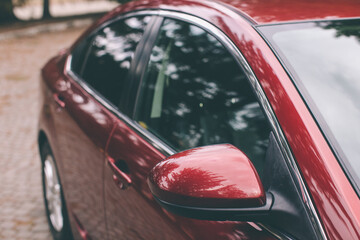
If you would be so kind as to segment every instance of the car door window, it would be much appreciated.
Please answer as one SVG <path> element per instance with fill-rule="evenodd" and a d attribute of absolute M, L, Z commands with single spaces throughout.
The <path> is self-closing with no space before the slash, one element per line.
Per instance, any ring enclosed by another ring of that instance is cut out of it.
<path fill-rule="evenodd" d="M 84 59 L 86 59 L 87 53 L 89 49 L 91 42 L 92 37 L 87 37 L 77 44 L 76 45 L 72 51 L 71 56 L 72 56 L 71 61 L 71 71 L 77 75 L 77 76 L 81 76 L 82 69 L 84 64 Z"/>
<path fill-rule="evenodd" d="M 238 63 L 223 45 L 214 37 L 201 28 L 184 22 L 166 18 L 162 26 L 156 43 L 152 51 L 148 65 L 140 89 L 140 93 L 135 118 L 141 126 L 145 128 L 178 151 L 205 145 L 224 143 L 231 143 L 246 153 L 260 173 L 263 167 L 270 129 L 269 125 L 253 92 L 248 80 Z"/>
<path fill-rule="evenodd" d="M 121 20 L 111 24 L 101 29 L 94 37 L 87 55 L 87 59 L 80 73 L 82 79 L 86 82 L 96 91 L 105 97 L 109 101 L 116 106 L 119 104 L 121 96 L 119 91 L 123 89 L 124 82 L 129 73 L 131 64 L 137 47 L 144 33 L 146 26 L 150 19 L 148 16 L 139 16 Z"/>

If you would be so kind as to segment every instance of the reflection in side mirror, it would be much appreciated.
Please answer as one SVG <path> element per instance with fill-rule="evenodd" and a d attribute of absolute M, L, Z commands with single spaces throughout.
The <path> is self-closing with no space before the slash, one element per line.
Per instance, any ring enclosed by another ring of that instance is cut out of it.
<path fill-rule="evenodd" d="M 157 201 L 166 209 L 171 212 L 188 217 L 200 219 L 213 220 L 244 220 L 249 221 L 258 219 L 258 217 L 266 215 L 270 210 L 273 200 L 271 194 L 265 194 L 264 190 L 259 177 L 254 167 L 248 157 L 234 146 L 227 144 L 196 148 L 173 155 L 161 162 L 152 169 L 148 178 L 148 184 L 152 193 Z"/>

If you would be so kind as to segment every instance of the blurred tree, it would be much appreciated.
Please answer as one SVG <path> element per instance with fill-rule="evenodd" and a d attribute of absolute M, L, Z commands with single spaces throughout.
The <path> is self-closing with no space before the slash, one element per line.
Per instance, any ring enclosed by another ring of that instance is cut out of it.
<path fill-rule="evenodd" d="M 13 12 L 13 5 L 12 0 L 0 0 L 0 22 L 11 22 L 16 20 L 16 18 Z"/>
<path fill-rule="evenodd" d="M 46 19 L 51 18 L 50 9 L 50 5 L 49 0 L 43 0 L 43 19 Z"/>
<path fill-rule="evenodd" d="M 50 0 L 44 0 L 42 1 L 43 5 L 43 11 L 42 9 L 43 14 L 42 18 L 45 19 L 51 18 L 52 17 L 50 13 Z M 32 1 L 26 0 L 12 0 L 13 2 L 13 6 L 23 6 L 30 3 Z"/>
<path fill-rule="evenodd" d="M 0 23 L 6 23 L 16 21 L 17 19 L 13 11 L 14 7 L 17 6 L 22 6 L 27 3 L 27 0 L 0 0 Z M 43 0 L 43 19 L 51 18 L 50 9 L 50 4 L 49 0 Z"/>
<path fill-rule="evenodd" d="M 5 23 L 12 22 L 18 20 L 15 15 L 13 11 L 14 7 L 18 6 L 22 6 L 28 3 L 30 1 L 28 0 L 0 0 L 0 23 Z M 50 0 L 43 0 L 43 19 L 47 19 L 52 17 L 50 11 Z M 131 1 L 132 0 L 110 0 L 112 1 L 116 1 L 121 4 Z"/>
<path fill-rule="evenodd" d="M 130 0 L 113 0 L 116 1 L 121 4 L 122 4 L 132 1 Z"/>

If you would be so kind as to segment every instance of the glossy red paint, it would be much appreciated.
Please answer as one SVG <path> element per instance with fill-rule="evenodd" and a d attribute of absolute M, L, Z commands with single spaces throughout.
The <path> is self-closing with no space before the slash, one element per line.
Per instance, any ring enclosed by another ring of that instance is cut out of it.
<path fill-rule="evenodd" d="M 156 149 L 122 121 L 118 119 L 115 125 L 116 127 L 109 142 L 107 150 L 108 155 L 114 159 L 126 162 L 129 170 L 128 175 L 132 181 L 132 186 L 126 190 L 120 190 L 114 182 L 112 177 L 113 171 L 107 166 L 105 167 L 104 186 L 104 195 L 105 201 L 109 240 L 126 238 L 131 239 L 172 239 L 176 240 L 183 239 L 222 239 L 226 240 L 237 239 L 254 239 L 269 240 L 274 238 L 271 234 L 254 224 L 250 225 L 244 222 L 234 222 L 226 221 L 222 222 L 197 220 L 178 216 L 168 212 L 159 206 L 154 199 L 147 184 L 146 179 L 150 171 L 155 165 L 163 160 L 166 157 Z"/>
<path fill-rule="evenodd" d="M 324 228 L 328 239 L 360 239 L 360 201 L 294 85 L 272 51 L 247 20 L 227 7 L 214 1 L 194 1 L 178 0 L 174 1 L 140 0 L 118 8 L 90 28 L 87 33 L 111 18 L 127 11 L 162 8 L 198 16 L 215 25 L 229 37 L 243 54 L 259 80 L 274 111 L 293 153 Z M 122 198 L 129 204 L 135 204 L 134 200 L 147 203 L 155 209 L 156 213 L 149 210 L 149 221 L 159 214 L 179 227 L 173 232 L 183 231 L 187 237 L 194 238 L 213 239 L 217 238 L 230 239 L 237 237 L 249 236 L 254 239 L 265 239 L 270 238 L 245 223 L 212 222 L 191 220 L 175 216 L 159 208 L 151 198 L 150 193 L 146 186 L 145 176 L 156 163 L 165 157 L 147 144 L 127 126 L 116 118 L 117 129 L 113 135 L 114 145 L 109 147 L 109 152 L 112 157 L 128 157 L 135 160 L 133 164 L 139 168 L 130 174 L 134 184 L 131 195 L 123 195 L 113 188 L 112 172 L 105 167 L 105 190 L 108 194 L 108 202 L 115 202 Z M 91 144 L 90 149 L 102 149 L 111 132 L 113 122 L 112 115 L 59 69 L 63 70 L 65 56 L 61 56 L 48 63 L 43 72 L 43 76 L 46 81 L 43 91 L 52 93 L 46 95 L 46 101 L 53 101 L 52 95 L 56 90 L 65 93 L 68 100 L 76 103 L 74 108 L 69 111 L 77 117 L 76 125 L 69 117 L 63 118 L 49 117 L 45 105 L 41 113 L 39 128 L 46 134 L 53 148 L 56 159 L 61 158 L 63 149 L 54 147 L 62 142 L 53 136 L 58 123 L 73 140 L 64 149 L 86 149 L 85 143 Z M 250 20 L 260 24 L 264 23 L 345 17 L 359 17 L 360 7 L 358 1 L 287 1 L 283 0 L 259 1 L 227 1 L 222 1 L 238 10 L 244 15 L 250 16 Z M 92 151 L 83 155 L 75 151 L 71 159 L 83 159 L 83 162 L 73 162 L 76 166 L 60 164 L 60 177 L 66 170 L 73 174 L 65 185 L 76 183 L 80 192 L 91 186 L 85 181 L 78 179 L 79 173 L 94 177 L 87 169 L 91 167 L 102 170 L 106 161 L 101 151 L 94 155 Z M 79 204 L 69 209 L 78 208 L 81 217 L 90 219 L 100 212 L 95 211 L 86 207 L 84 198 L 80 197 L 73 201 Z M 123 213 L 131 216 L 131 209 L 110 208 L 108 213 Z M 50 104 L 53 116 L 58 108 Z M 94 126 L 99 122 L 104 132 Z M 96 190 L 101 190 L 101 186 L 95 185 Z M 98 192 L 89 197 L 102 195 Z M 145 159 L 151 159 L 150 163 L 142 161 Z M 92 206 L 102 203 L 100 199 Z M 112 226 L 116 227 L 116 220 L 108 219 L 115 222 Z M 81 127 L 74 132 L 74 126 Z M 100 158 L 91 160 L 95 155 Z M 78 191 L 73 190 L 74 197 Z M 131 220 L 136 224 L 136 218 Z M 65 192 L 66 198 L 70 194 Z M 128 227 L 125 219 L 123 223 Z M 66 107 L 70 104 L 66 101 Z"/>
<path fill-rule="evenodd" d="M 218 13 L 222 14 L 226 13 L 233 17 L 239 13 L 244 17 L 255 24 L 263 24 L 283 22 L 329 19 L 348 18 L 359 17 L 360 3 L 358 0 L 342 0 L 344 1 L 330 0 L 326 1 L 322 0 L 303 0 L 299 1 L 277 0 L 260 1 L 258 0 L 224 0 L 210 1 L 202 0 L 198 1 L 192 0 L 141 0 L 128 3 L 121 6 L 106 15 L 101 19 L 84 34 L 85 35 L 104 22 L 122 13 L 130 11 L 145 9 L 163 9 L 186 12 L 192 11 L 192 9 L 197 8 L 199 13 L 212 15 L 212 9 L 219 9 Z"/>
<path fill-rule="evenodd" d="M 330 19 L 339 18 L 350 18 L 359 16 L 360 2 L 356 0 L 345 0 L 341 1 L 333 0 L 301 0 L 297 1 L 281 0 L 269 0 L 265 1 L 257 0 L 243 0 L 239 1 L 229 0 L 222 0 L 222 1 L 238 9 L 243 12 L 259 24 L 263 24 L 279 22 L 299 21 L 310 20 Z"/>
<path fill-rule="evenodd" d="M 198 1 L 155 1 L 141 1 L 117 9 L 112 14 L 116 15 L 126 10 L 149 8 L 159 8 L 183 12 L 198 16 L 212 23 L 224 32 L 235 44 L 244 55 L 259 80 L 261 85 L 264 90 L 280 124 L 303 176 L 323 225 L 327 236 L 331 239 L 343 238 L 350 239 L 360 239 L 360 201 L 335 157 L 294 85 L 272 51 L 248 21 L 227 8 L 214 2 Z M 357 11 L 350 15 L 345 10 L 341 11 L 342 7 L 337 4 L 339 16 L 348 17 L 359 16 L 360 8 L 355 2 L 347 9 L 353 8 Z M 286 20 L 280 11 L 274 13 L 271 19 Z M 323 3 L 325 14 L 328 8 L 333 8 Z M 297 13 L 306 12 L 305 8 L 299 8 Z M 295 14 L 291 21 L 297 20 Z M 326 13 L 324 18 L 331 18 Z"/>
<path fill-rule="evenodd" d="M 68 163 L 58 162 L 62 167 L 59 175 L 69 174 L 66 186 L 65 196 L 69 213 L 77 213 L 78 220 L 71 216 L 70 220 L 74 238 L 81 240 L 85 232 L 95 239 L 103 239 L 106 234 L 109 239 L 130 238 L 137 239 L 141 236 L 145 239 L 231 239 L 238 239 L 243 238 L 269 240 L 274 238 L 270 233 L 255 224 L 250 225 L 243 222 L 219 222 L 195 220 L 173 215 L 164 210 L 155 202 L 147 185 L 146 178 L 150 170 L 159 162 L 166 157 L 139 136 L 128 126 L 117 118 L 114 126 L 111 119 L 105 118 L 101 127 L 106 131 L 99 131 L 98 127 L 91 124 L 96 116 L 111 116 L 111 113 L 79 86 L 65 71 L 65 62 L 68 52 L 65 54 L 49 61 L 43 70 L 43 94 L 49 93 L 43 103 L 46 110 L 47 103 L 55 103 L 53 98 L 54 86 L 71 86 L 71 88 L 61 88 L 68 94 L 74 93 L 75 108 L 83 105 L 87 102 L 93 103 L 91 108 L 81 108 L 73 112 L 76 120 L 81 116 L 82 121 L 75 125 L 73 119 L 68 116 L 57 121 L 66 126 L 63 133 L 56 132 L 57 127 L 53 120 L 56 116 L 53 112 L 48 116 L 45 109 L 41 112 L 39 127 L 40 131 L 46 133 L 49 142 L 56 153 L 56 159 L 63 159 L 62 146 L 57 142 L 58 135 L 66 134 L 62 138 L 68 138 L 66 152 L 70 149 L 81 149 L 88 152 L 82 156 L 80 151 L 74 153 L 73 157 L 68 158 Z M 115 160 L 126 159 L 130 170 L 129 176 L 132 182 L 132 187 L 125 191 L 119 189 L 118 185 L 113 181 L 113 172 L 107 165 L 107 160 L 104 151 Z M 103 190 L 99 189 L 101 182 L 97 177 L 103 172 L 104 179 Z M 104 226 L 105 221 L 100 218 L 107 215 L 107 233 Z M 80 231 L 77 227 L 79 223 L 85 227 Z M 98 24 L 109 18 L 105 16 Z M 107 208 L 103 209 L 102 198 Z M 151 226 L 152 221 L 157 223 Z M 107 212 L 101 213 L 101 209 Z M 73 103 L 65 102 L 69 105 Z M 90 132 L 91 128 L 95 132 Z M 86 202 L 91 202 L 90 206 Z M 122 227 L 128 231 L 123 231 Z"/>
<path fill-rule="evenodd" d="M 239 48 L 246 58 L 257 76 L 270 102 L 289 144 L 309 190 L 315 206 L 319 214 L 327 235 L 331 239 L 358 239 L 360 236 L 360 203 L 359 199 L 324 138 L 317 125 L 292 82 L 273 53 L 262 39 L 253 28 L 244 26 L 244 28 L 237 32 L 234 40 Z"/>
<path fill-rule="evenodd" d="M 187 239 L 181 230 L 173 227 L 171 222 L 163 213 L 159 206 L 154 202 L 146 184 L 146 176 L 151 169 L 157 162 L 162 160 L 165 157 L 156 150 L 119 119 L 118 118 L 106 151 L 109 158 L 115 161 L 122 161 L 128 170 L 122 169 L 131 182 L 131 186 L 125 190 L 119 188 L 119 185 L 113 180 L 114 170 L 105 162 L 104 181 L 104 198 L 106 207 L 105 212 L 107 221 L 108 237 L 109 240 L 123 239 Z M 156 224 L 148 224 L 152 222 L 156 222 Z"/>
<path fill-rule="evenodd" d="M 103 187 L 103 164 L 105 157 L 104 149 L 111 132 L 114 121 L 112 114 L 103 106 L 94 99 L 64 72 L 67 56 L 66 53 L 60 57 L 49 62 L 43 71 L 43 77 L 50 95 L 48 99 L 51 113 L 55 140 L 51 146 L 54 150 L 55 158 L 60 160 L 57 162 L 60 176 L 64 191 L 65 199 L 70 212 L 69 216 L 76 216 L 79 223 L 84 227 L 84 231 L 95 238 L 101 238 L 106 232 L 106 226 L 103 217 L 103 199 L 102 195 Z M 76 229 L 75 224 L 72 229 Z M 60 99 L 62 104 L 58 103 Z"/>
<path fill-rule="evenodd" d="M 131 178 L 125 173 L 119 169 L 117 165 L 116 166 L 116 161 L 112 158 L 108 156 L 107 159 L 108 165 L 113 172 L 113 179 L 120 189 L 124 190 L 131 186 L 132 182 Z"/>
<path fill-rule="evenodd" d="M 265 194 L 259 177 L 254 167 L 251 162 L 245 154 L 235 147 L 229 144 L 215 145 L 191 149 L 174 155 L 161 162 L 153 168 L 149 175 L 148 180 L 151 192 L 160 199 L 175 204 L 188 206 L 207 207 L 258 207 L 265 204 Z"/>

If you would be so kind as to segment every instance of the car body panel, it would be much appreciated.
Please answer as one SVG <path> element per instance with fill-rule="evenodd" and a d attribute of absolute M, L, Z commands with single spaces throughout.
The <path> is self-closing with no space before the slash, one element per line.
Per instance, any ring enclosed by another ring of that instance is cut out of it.
<path fill-rule="evenodd" d="M 48 71 L 52 68 L 47 68 L 44 74 L 53 99 L 49 98 L 53 103 L 51 108 L 56 138 L 56 149 L 58 149 L 57 159 L 61 159 L 59 169 L 65 191 L 65 198 L 71 215 L 75 215 L 78 220 L 92 236 L 100 237 L 106 235 L 106 226 L 103 218 L 104 214 L 104 208 L 102 195 L 103 165 L 105 157 L 104 151 L 106 142 L 112 129 L 113 119 L 109 111 L 108 111 L 87 93 L 72 79 L 64 73 L 61 69 L 65 69 L 66 59 L 66 55 L 57 62 L 53 62 L 60 71 Z M 56 96 L 61 96 L 61 100 L 65 105 L 59 106 L 56 102 Z M 46 74 L 54 74 L 51 77 Z"/>
<path fill-rule="evenodd" d="M 301 176 L 306 184 L 303 190 L 303 200 L 308 204 L 309 208 L 315 207 L 326 235 L 330 239 L 360 239 L 360 201 L 323 135 L 301 96 L 281 64 L 271 49 L 256 29 L 256 24 L 317 19 L 342 18 L 358 17 L 360 12 L 360 4 L 356 1 L 336 2 L 312 1 L 300 2 L 272 1 L 261 3 L 250 1 L 223 1 L 219 3 L 215 1 L 150 1 L 140 0 L 119 7 L 101 19 L 82 36 L 84 36 L 107 21 L 128 11 L 135 11 L 149 9 L 182 12 L 201 18 L 212 24 L 226 34 L 243 55 L 257 78 L 269 102 L 289 146 L 291 151 L 287 154 L 297 160 L 296 164 L 288 166 L 295 171 L 299 168 Z M 130 158 L 135 159 L 131 167 L 134 177 L 134 189 L 131 189 L 134 199 L 138 198 L 137 194 L 143 197 L 148 204 L 154 207 L 159 215 L 181 222 L 183 231 L 190 237 L 213 236 L 207 230 L 219 228 L 224 232 L 230 229 L 236 232 L 248 228 L 254 231 L 253 227 L 242 227 L 236 230 L 243 222 L 236 225 L 198 222 L 196 233 L 191 232 L 192 225 L 196 220 L 183 219 L 166 212 L 153 204 L 148 187 L 144 185 L 146 174 L 156 162 L 161 161 L 164 156 L 149 145 L 120 119 L 116 119 L 116 129 L 109 145 L 109 156 L 116 158 Z M 87 100 L 93 102 L 89 112 L 79 106 L 72 113 L 76 115 L 79 121 L 91 121 L 100 123 L 103 137 L 99 138 L 96 130 L 90 134 L 90 139 L 96 143 L 92 148 L 98 147 L 103 150 L 104 145 L 99 146 L 99 140 L 104 141 L 112 129 L 110 113 L 99 103 L 94 100 Z M 62 72 L 54 74 L 54 69 L 61 69 L 62 65 L 53 60 L 47 65 L 44 76 L 51 88 L 56 88 L 51 84 L 58 79 L 66 79 Z M 140 142 L 146 149 L 133 155 L 129 152 L 116 152 L 124 148 L 128 151 L 136 146 L 135 142 Z M 101 170 L 106 162 L 100 152 L 90 157 L 98 157 L 93 160 Z M 40 123 L 40 129 L 44 128 L 48 135 L 52 135 L 51 124 Z M 111 173 L 105 170 L 106 186 L 111 186 Z M 119 146 L 124 143 L 125 138 L 135 140 L 130 146 Z M 73 133 L 83 134 L 90 129 L 92 125 L 86 125 L 82 129 L 82 133 L 75 131 Z M 84 94 L 87 98 L 91 98 L 86 92 L 78 89 L 71 89 L 79 94 Z M 149 161 L 143 167 L 144 161 L 139 161 L 146 156 Z M 60 150 L 55 149 L 56 157 L 60 159 Z M 60 176 L 64 175 L 64 168 L 60 166 Z M 61 147 L 61 141 L 50 140 Z M 78 168 L 79 172 L 83 172 L 86 165 L 82 165 L 84 168 Z M 75 178 L 64 185 L 78 181 Z M 77 84 L 73 80 L 67 79 L 72 84 Z M 102 117 L 96 116 L 99 110 Z M 232 8 L 236 9 L 241 14 L 236 13 Z M 91 114 L 91 118 L 82 115 Z M 106 122 L 101 125 L 101 119 Z M 309 191 L 310 198 L 306 198 Z M 66 119 L 65 122 L 74 120 Z M 231 8 L 223 4 L 228 4 Z"/>
<path fill-rule="evenodd" d="M 173 155 L 156 165 L 151 171 L 148 178 L 148 184 L 151 190 L 152 194 L 163 201 L 194 207 L 222 207 L 235 208 L 240 206 L 245 207 L 260 207 L 266 204 L 266 196 L 259 176 L 250 159 L 239 149 L 230 144 L 220 144 L 190 149 Z"/>
<path fill-rule="evenodd" d="M 120 7 L 105 18 L 115 16 L 120 12 L 132 11 L 134 10 L 147 8 L 148 9 L 165 9 L 177 11 L 187 12 L 195 7 L 198 8 L 198 13 L 210 13 L 209 9 L 218 9 L 219 13 L 229 12 L 233 17 L 235 12 L 239 13 L 254 24 L 270 24 L 297 21 L 301 21 L 344 18 L 350 18 L 359 17 L 360 2 L 356 0 L 347 0 L 343 1 L 329 0 L 331 1 L 317 0 L 292 1 L 282 0 L 256 1 L 252 0 L 226 0 L 210 1 L 168 0 L 158 0 L 150 1 L 143 0 L 139 1 L 134 1 Z"/>
<path fill-rule="evenodd" d="M 133 130 L 119 119 L 116 128 L 112 135 L 108 149 L 108 155 L 112 158 L 119 160 L 124 160 L 127 164 L 129 171 L 129 176 L 132 180 L 132 186 L 128 189 L 124 190 L 119 188 L 114 182 L 112 176 L 113 172 L 109 170 L 109 166 L 105 167 L 105 198 L 108 230 L 109 232 L 109 239 L 117 239 L 123 237 L 127 237 L 135 239 L 143 238 L 148 239 L 235 239 L 245 235 L 249 239 L 274 239 L 272 235 L 256 225 L 243 222 L 220 222 L 196 220 L 178 216 L 168 212 L 160 207 L 154 200 L 146 182 L 146 179 L 151 169 L 159 162 L 163 160 L 165 156 L 148 143 Z"/>
<path fill-rule="evenodd" d="M 314 201 L 328 237 L 335 238 L 346 235 L 349 239 L 356 239 L 360 237 L 360 229 L 355 226 L 360 226 L 360 201 L 309 111 L 291 80 L 271 49 L 250 23 L 245 19 L 231 11 L 227 8 L 212 2 L 177 1 L 170 6 L 166 6 L 166 1 L 160 4 L 155 1 L 150 3 L 144 1 L 139 3 L 135 1 L 136 6 L 128 6 L 115 10 L 112 14 L 119 14 L 123 11 L 153 8 L 169 9 L 174 11 L 183 12 L 200 17 L 215 25 L 230 38 L 243 54 L 253 70 L 266 94 L 280 124 L 307 185 L 311 196 Z M 348 230 L 345 226 L 352 226 Z"/>
<path fill-rule="evenodd" d="M 327 1 L 321 0 L 307 0 L 299 1 L 277 0 L 259 1 L 247 0 L 238 1 L 230 0 L 224 0 L 221 2 L 224 2 L 243 12 L 256 22 L 258 24 L 269 24 L 283 22 L 301 21 L 316 20 L 336 18 L 347 18 L 358 17 L 359 15 L 360 2 L 356 0 L 347 0 L 343 1 L 331 0 Z"/>
<path fill-rule="evenodd" d="M 108 146 L 107 155 L 116 161 L 123 161 L 122 165 L 128 169 L 120 169 L 132 179 L 131 188 L 123 189 L 114 181 L 113 176 L 114 172 L 110 168 L 108 164 L 105 164 L 104 187 L 104 196 L 106 208 L 106 216 L 109 235 L 109 239 L 117 239 L 121 238 L 140 239 L 144 238 L 155 239 L 182 239 L 185 237 L 175 228 L 169 228 L 169 224 L 157 213 L 160 209 L 152 200 L 152 196 L 146 185 L 146 179 L 147 173 L 157 161 L 156 159 L 163 160 L 163 155 L 154 149 L 125 124 L 119 120 L 117 123 Z M 156 225 L 149 224 L 156 221 Z"/>

